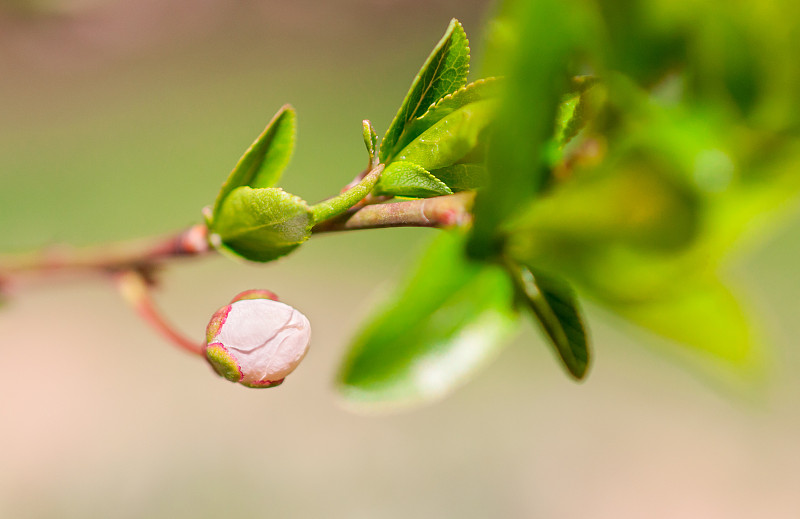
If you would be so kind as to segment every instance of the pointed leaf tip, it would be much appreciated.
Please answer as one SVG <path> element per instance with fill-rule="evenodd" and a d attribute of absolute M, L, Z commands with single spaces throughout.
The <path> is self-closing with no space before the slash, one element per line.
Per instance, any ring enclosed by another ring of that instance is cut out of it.
<path fill-rule="evenodd" d="M 590 359 L 586 332 L 583 325 L 574 291 L 563 279 L 523 266 L 516 266 L 513 275 L 525 305 L 532 311 L 560 358 L 562 362 L 572 376 L 579 380 L 585 377 Z"/>
<path fill-rule="evenodd" d="M 430 106 L 446 95 L 456 91 L 465 84 L 469 70 L 469 49 L 467 36 L 458 20 L 452 19 L 445 33 L 425 62 L 415 78 L 402 104 L 385 135 L 380 148 L 380 162 L 387 162 L 397 150 L 396 146 L 407 126 L 412 120 L 424 114 Z"/>
<path fill-rule="evenodd" d="M 241 157 L 223 185 L 215 202 L 213 214 L 217 215 L 224 199 L 234 190 L 239 187 L 246 186 L 254 188 L 263 188 L 275 186 L 279 180 L 292 155 L 294 147 L 296 134 L 296 114 L 294 108 L 289 104 L 285 104 L 278 111 L 262 132 Z"/>
<path fill-rule="evenodd" d="M 452 194 L 452 190 L 444 183 L 422 167 L 411 162 L 395 161 L 386 168 L 375 188 L 377 194 L 423 198 Z"/>

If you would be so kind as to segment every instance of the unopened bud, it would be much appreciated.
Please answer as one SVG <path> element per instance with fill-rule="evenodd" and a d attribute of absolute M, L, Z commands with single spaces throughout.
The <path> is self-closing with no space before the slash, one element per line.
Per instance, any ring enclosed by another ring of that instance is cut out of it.
<path fill-rule="evenodd" d="M 207 328 L 207 344 L 205 350 L 206 357 L 217 373 L 229 380 L 251 387 L 260 388 L 278 386 L 284 378 L 295 369 L 307 352 L 310 340 L 310 323 L 305 316 L 290 306 L 277 301 L 277 297 L 269 291 L 250 290 L 238 295 L 232 303 L 215 312 Z"/>

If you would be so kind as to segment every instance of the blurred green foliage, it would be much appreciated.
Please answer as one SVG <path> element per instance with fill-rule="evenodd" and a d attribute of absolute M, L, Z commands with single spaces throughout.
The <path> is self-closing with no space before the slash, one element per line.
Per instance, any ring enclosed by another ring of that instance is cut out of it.
<path fill-rule="evenodd" d="M 372 318 L 354 343 L 342 367 L 339 378 L 343 396 L 356 404 L 406 406 L 446 394 L 452 387 L 474 374 L 476 369 L 492 359 L 499 346 L 514 328 L 516 314 L 512 302 L 513 287 L 503 269 L 495 265 L 483 265 L 467 260 L 464 253 L 464 237 L 457 233 L 446 233 L 435 241 L 390 307 Z"/>
<path fill-rule="evenodd" d="M 636 324 L 689 347 L 699 362 L 713 360 L 745 381 L 761 372 L 764 360 L 757 336 L 736 299 L 721 280 L 721 269 L 733 251 L 748 238 L 766 232 L 770 217 L 798 192 L 798 88 L 800 69 L 793 61 L 800 47 L 800 7 L 790 1 L 762 3 L 695 1 L 678 3 L 666 1 L 517 0 L 505 2 L 490 26 L 486 70 L 500 76 L 500 105 L 493 117 L 487 158 L 478 164 L 489 171 L 474 205 L 474 224 L 467 241 L 467 255 L 479 265 L 503 265 L 516 286 L 517 302 L 530 307 L 567 367 L 577 378 L 582 376 L 590 359 L 579 310 L 569 287 Z M 369 375 L 358 370 L 358 345 L 342 379 L 346 390 Z M 402 319 L 408 309 L 427 301 L 390 306 L 380 319 Z M 380 333 L 369 327 L 358 344 L 370 344 Z M 403 159 L 418 164 L 427 158 L 410 153 Z M 436 175 L 453 189 L 459 184 L 448 177 Z M 483 131 L 483 124 L 469 126 L 476 135 Z M 371 365 L 381 364 L 371 351 Z M 443 264 L 460 262 L 455 255 Z M 536 279 L 552 280 L 538 287 Z M 455 323 L 440 323 L 444 330 Z"/>

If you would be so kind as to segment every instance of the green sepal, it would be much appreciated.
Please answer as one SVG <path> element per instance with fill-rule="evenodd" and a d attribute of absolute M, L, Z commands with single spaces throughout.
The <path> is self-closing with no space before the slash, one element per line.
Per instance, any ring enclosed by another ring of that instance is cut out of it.
<path fill-rule="evenodd" d="M 439 236 L 425 254 L 411 278 L 395 295 L 389 304 L 374 316 L 360 333 L 349 351 L 339 374 L 337 386 L 343 397 L 351 404 L 390 407 L 404 406 L 423 403 L 440 397 L 478 371 L 497 353 L 502 343 L 516 327 L 517 314 L 513 306 L 513 285 L 507 273 L 497 265 L 472 262 L 465 258 L 463 247 L 464 237 L 457 233 L 446 233 Z"/>
<path fill-rule="evenodd" d="M 415 78 L 402 104 L 385 135 L 380 147 L 380 161 L 386 163 L 392 158 L 397 150 L 396 144 L 400 141 L 410 122 L 424 114 L 433 104 L 446 95 L 456 91 L 464 85 L 469 71 L 469 49 L 467 37 L 460 23 L 453 18 L 444 35 L 433 50 Z"/>
<path fill-rule="evenodd" d="M 273 388 L 279 386 L 284 383 L 285 378 L 277 381 L 268 381 L 264 383 L 258 384 L 253 384 L 244 382 L 240 382 L 240 384 L 246 387 L 256 389 L 260 389 Z"/>
<path fill-rule="evenodd" d="M 462 87 L 458 90 L 441 98 L 428 108 L 426 112 L 419 117 L 409 122 L 406 130 L 395 145 L 396 150 L 401 150 L 432 126 L 454 111 L 474 102 L 499 98 L 502 80 L 498 78 L 485 78 L 473 82 Z"/>
<path fill-rule="evenodd" d="M 569 373 L 577 379 L 582 379 L 586 374 L 590 358 L 586 333 L 582 321 L 575 293 L 568 283 L 559 277 L 524 266 L 511 265 L 512 275 L 516 282 L 521 302 L 532 311 Z"/>
<path fill-rule="evenodd" d="M 221 376 L 226 379 L 233 382 L 239 382 L 242 378 L 242 373 L 238 364 L 223 345 L 219 344 L 211 344 L 206 348 L 205 353 L 207 359 L 216 372 Z"/>
<path fill-rule="evenodd" d="M 431 171 L 432 175 L 439 179 L 455 192 L 469 190 L 475 190 L 484 187 L 488 182 L 488 172 L 485 164 L 481 163 L 458 163 L 447 167 L 438 169 Z"/>
<path fill-rule="evenodd" d="M 266 188 L 254 189 L 246 186 L 234 189 L 224 200 L 212 227 L 211 242 L 220 248 L 252 261 L 267 262 L 278 258 L 290 252 L 310 237 L 313 220 L 311 210 L 305 201 L 278 188 Z"/>
<path fill-rule="evenodd" d="M 255 188 L 275 187 L 291 157 L 294 148 L 296 129 L 296 117 L 294 109 L 288 104 L 282 107 L 269 123 L 265 129 L 241 157 L 223 185 L 215 202 L 213 214 L 215 219 L 224 200 L 235 189 L 244 186 Z"/>
<path fill-rule="evenodd" d="M 454 193 L 447 185 L 422 167 L 411 162 L 397 161 L 390 164 L 383 172 L 379 181 L 375 187 L 375 194 L 422 198 L 451 194 Z"/>
<path fill-rule="evenodd" d="M 430 171 L 450 166 L 463 160 L 480 148 L 485 139 L 485 134 L 493 119 L 496 106 L 495 100 L 483 100 L 463 106 L 447 115 L 416 138 L 397 154 L 396 160 L 412 162 Z"/>
<path fill-rule="evenodd" d="M 370 121 L 368 120 L 362 120 L 362 134 L 367 151 L 369 160 L 368 167 L 372 168 L 377 164 L 378 144 L 378 137 Z"/>

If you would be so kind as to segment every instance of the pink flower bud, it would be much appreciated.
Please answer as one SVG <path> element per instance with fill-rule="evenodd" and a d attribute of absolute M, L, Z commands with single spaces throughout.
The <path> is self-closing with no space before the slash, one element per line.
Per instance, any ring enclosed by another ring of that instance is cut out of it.
<path fill-rule="evenodd" d="M 269 298 L 242 298 L 236 297 L 232 303 L 218 310 L 211 319 L 207 329 L 206 357 L 217 373 L 229 380 L 251 387 L 260 388 L 278 386 L 284 378 L 295 369 L 307 352 L 310 339 L 310 323 L 305 316 L 290 306 Z M 258 291 L 247 291 L 248 296 L 253 296 Z M 265 290 L 263 295 L 275 295 Z"/>

